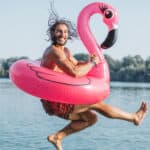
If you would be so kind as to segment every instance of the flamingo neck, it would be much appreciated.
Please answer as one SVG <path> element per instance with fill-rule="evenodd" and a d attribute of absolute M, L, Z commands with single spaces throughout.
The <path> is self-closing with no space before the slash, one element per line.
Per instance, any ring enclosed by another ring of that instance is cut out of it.
<path fill-rule="evenodd" d="M 104 56 L 102 54 L 102 50 L 98 45 L 92 33 L 91 32 L 89 25 L 89 22 L 92 15 L 96 13 L 100 13 L 99 7 L 98 3 L 94 3 L 91 5 L 89 5 L 83 9 L 79 15 L 77 24 L 78 30 L 79 35 L 83 43 L 91 55 L 92 54 L 97 54 L 95 55 L 99 56 L 100 60 L 103 60 L 104 58 Z"/>

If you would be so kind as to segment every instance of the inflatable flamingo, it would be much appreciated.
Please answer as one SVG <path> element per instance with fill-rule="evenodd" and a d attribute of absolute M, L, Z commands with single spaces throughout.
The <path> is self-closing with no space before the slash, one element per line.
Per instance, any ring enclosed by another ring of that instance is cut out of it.
<path fill-rule="evenodd" d="M 34 96 L 51 101 L 66 103 L 77 104 L 92 104 L 103 100 L 109 96 L 110 90 L 110 81 L 108 65 L 107 64 L 102 53 L 102 49 L 106 49 L 110 47 L 114 44 L 116 40 L 117 28 L 118 18 L 117 13 L 115 9 L 109 5 L 101 2 L 97 2 L 88 5 L 83 9 L 79 15 L 78 20 L 77 26 L 79 35 L 83 43 L 89 52 L 90 54 L 94 54 L 98 55 L 101 61 L 100 64 L 93 68 L 86 76 L 79 78 L 75 78 L 68 75 L 64 73 L 56 72 L 46 68 L 40 66 L 40 62 L 28 60 L 20 60 L 16 62 L 11 66 L 10 71 L 10 77 L 13 82 L 21 89 L 26 92 Z M 108 27 L 108 34 L 106 38 L 102 44 L 98 45 L 93 36 L 89 28 L 89 21 L 91 16 L 96 13 L 98 13 L 103 16 L 103 21 Z"/>

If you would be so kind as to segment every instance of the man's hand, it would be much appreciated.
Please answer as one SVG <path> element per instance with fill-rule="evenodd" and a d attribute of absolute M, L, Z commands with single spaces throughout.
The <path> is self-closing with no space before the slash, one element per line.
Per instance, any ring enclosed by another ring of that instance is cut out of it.
<path fill-rule="evenodd" d="M 93 54 L 93 55 L 90 56 L 90 61 L 95 63 L 96 65 L 100 63 L 100 61 L 99 57 Z"/>

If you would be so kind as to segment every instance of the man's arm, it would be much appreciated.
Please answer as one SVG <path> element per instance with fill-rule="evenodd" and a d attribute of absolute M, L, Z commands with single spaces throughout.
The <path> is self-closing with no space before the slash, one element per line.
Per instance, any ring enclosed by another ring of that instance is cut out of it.
<path fill-rule="evenodd" d="M 70 56 L 68 57 L 71 62 L 75 65 L 79 65 L 88 63 L 90 60 L 90 59 L 86 61 L 79 61 L 74 57 L 73 56 L 67 47 L 66 49 L 65 47 L 66 53 Z M 91 55 L 91 57 L 92 57 L 92 56 Z"/>
<path fill-rule="evenodd" d="M 77 77 L 81 77 L 85 75 L 91 70 L 95 63 L 91 62 L 87 62 L 84 64 L 78 64 L 78 63 L 76 64 L 69 60 L 66 56 L 64 52 L 56 48 L 53 51 L 53 55 L 56 63 L 63 71 L 72 76 Z"/>

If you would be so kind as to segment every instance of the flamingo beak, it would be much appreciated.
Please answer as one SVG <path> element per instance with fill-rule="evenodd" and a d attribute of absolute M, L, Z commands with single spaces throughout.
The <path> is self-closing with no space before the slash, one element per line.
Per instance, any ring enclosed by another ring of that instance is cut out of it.
<path fill-rule="evenodd" d="M 113 46 L 115 43 L 117 39 L 118 35 L 118 29 L 112 29 L 112 30 L 108 32 L 106 39 L 102 42 L 101 47 L 101 48 L 106 49 L 107 49 Z"/>

